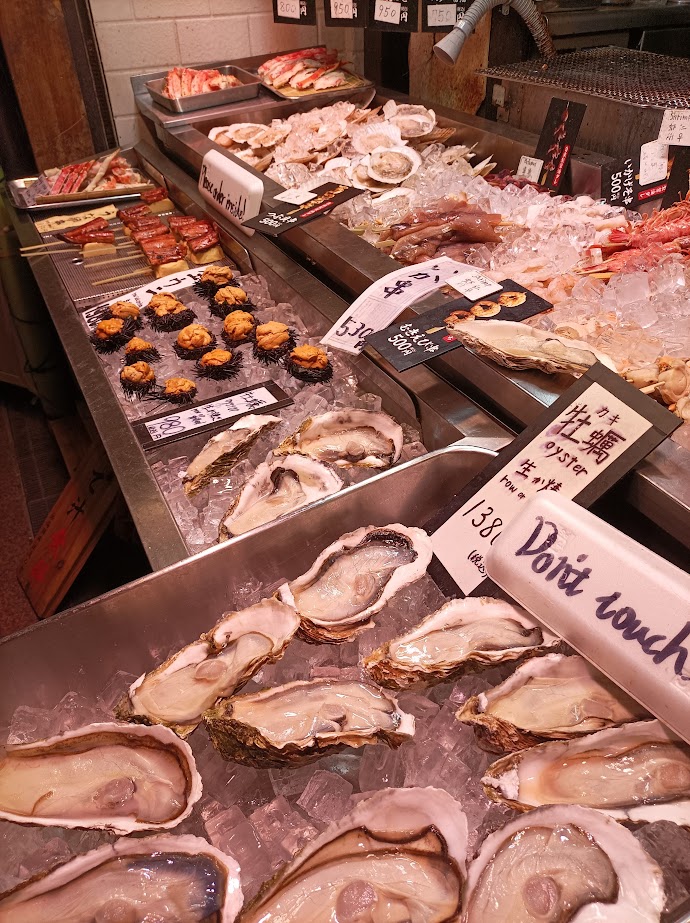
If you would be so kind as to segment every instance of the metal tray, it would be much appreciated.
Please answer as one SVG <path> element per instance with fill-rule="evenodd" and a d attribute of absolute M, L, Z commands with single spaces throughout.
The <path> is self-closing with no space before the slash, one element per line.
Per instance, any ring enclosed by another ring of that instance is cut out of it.
<path fill-rule="evenodd" d="M 66 209 L 81 208 L 85 206 L 94 208 L 112 203 L 115 197 L 112 192 L 106 195 L 88 199 L 82 199 L 63 202 L 58 202 L 35 204 L 30 192 L 31 185 L 39 179 L 38 175 L 9 181 L 6 185 L 13 204 L 17 209 L 30 212 L 61 211 Z M 138 192 L 120 194 L 116 196 L 117 202 L 124 202 L 140 198 Z"/>
<path fill-rule="evenodd" d="M 162 89 L 166 78 L 150 80 L 145 85 L 154 101 L 159 105 L 173 112 L 182 113 L 227 104 L 238 102 L 258 96 L 260 87 L 262 83 L 258 76 L 234 65 L 222 65 L 215 68 L 223 74 L 237 77 L 243 85 L 220 90 L 172 99 L 162 95 Z"/>
<path fill-rule="evenodd" d="M 374 87 L 374 83 L 369 79 L 351 72 L 345 71 L 351 79 L 339 87 L 320 90 L 299 90 L 288 87 L 286 89 L 278 88 L 261 81 L 263 86 L 270 92 L 274 94 L 280 99 L 293 101 L 313 98 L 320 99 L 326 94 L 331 94 L 335 91 L 344 92 L 348 91 Z"/>

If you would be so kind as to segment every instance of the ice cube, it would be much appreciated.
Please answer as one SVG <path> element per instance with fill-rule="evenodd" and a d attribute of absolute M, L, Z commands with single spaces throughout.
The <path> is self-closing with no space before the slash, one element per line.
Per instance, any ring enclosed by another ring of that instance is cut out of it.
<path fill-rule="evenodd" d="M 276 868 L 289 858 L 311 838 L 317 835 L 318 831 L 298 812 L 293 810 L 284 796 L 280 796 L 275 800 L 253 812 L 249 819 L 261 841 L 268 848 L 272 870 Z"/>
<path fill-rule="evenodd" d="M 332 823 L 348 812 L 349 799 L 354 787 L 340 775 L 332 772 L 317 770 L 313 774 L 297 803 L 309 816 L 326 824 Z"/>
<path fill-rule="evenodd" d="M 362 792 L 372 791 L 387 787 L 402 787 L 405 777 L 405 767 L 402 748 L 392 749 L 383 745 L 363 747 L 359 773 L 359 787 Z"/>
<path fill-rule="evenodd" d="M 125 671 L 118 671 L 113 675 L 97 698 L 97 704 L 107 715 L 113 715 L 115 707 L 119 702 L 132 684 L 138 677 L 134 674 L 129 673 Z"/>
<path fill-rule="evenodd" d="M 56 733 L 62 733 L 80 728 L 89 724 L 108 720 L 109 716 L 95 706 L 92 701 L 76 692 L 70 692 L 65 695 L 54 709 L 55 717 Z"/>
<path fill-rule="evenodd" d="M 7 741 L 8 745 L 28 743 L 52 736 L 55 732 L 56 724 L 56 716 L 53 709 L 44 709 L 21 705 L 15 710 L 11 722 Z"/>

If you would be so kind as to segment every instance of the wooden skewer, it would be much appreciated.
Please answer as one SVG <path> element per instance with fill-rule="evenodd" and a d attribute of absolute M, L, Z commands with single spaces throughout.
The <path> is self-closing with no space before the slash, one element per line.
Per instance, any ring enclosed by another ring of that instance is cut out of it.
<path fill-rule="evenodd" d="M 20 253 L 25 253 L 36 250 L 41 249 L 57 246 L 64 246 L 70 242 L 59 239 L 58 241 L 46 242 L 39 244 L 32 245 L 23 247 L 20 248 Z"/>
<path fill-rule="evenodd" d="M 111 277 L 107 279 L 96 281 L 91 284 L 95 285 L 103 285 L 145 274 L 150 274 L 154 271 L 149 267 L 138 270 L 132 272 Z"/>
<path fill-rule="evenodd" d="M 96 261 L 86 260 L 84 265 L 90 268 L 97 267 L 104 265 L 121 262 L 133 259 L 141 253 L 132 252 L 125 256 Z"/>

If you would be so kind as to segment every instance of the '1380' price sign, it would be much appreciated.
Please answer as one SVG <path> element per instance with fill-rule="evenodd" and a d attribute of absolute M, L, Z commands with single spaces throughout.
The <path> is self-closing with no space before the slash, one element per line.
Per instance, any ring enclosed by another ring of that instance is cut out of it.
<path fill-rule="evenodd" d="M 273 0 L 273 18 L 276 23 L 294 24 L 298 23 L 312 25 L 316 23 L 316 0 Z"/>
<path fill-rule="evenodd" d="M 418 0 L 372 0 L 368 5 L 369 16 L 367 24 L 370 28 L 387 31 L 416 32 L 418 27 Z"/>

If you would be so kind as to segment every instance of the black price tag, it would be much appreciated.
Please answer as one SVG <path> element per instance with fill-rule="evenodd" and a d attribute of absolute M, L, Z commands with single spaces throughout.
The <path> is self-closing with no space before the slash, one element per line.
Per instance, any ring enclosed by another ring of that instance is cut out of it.
<path fill-rule="evenodd" d="M 674 157 L 674 151 L 682 151 L 682 148 L 672 148 L 655 140 L 642 145 L 636 154 L 613 163 L 602 170 L 602 195 L 610 205 L 632 208 L 664 196 L 667 190 L 670 170 Z"/>
<path fill-rule="evenodd" d="M 301 25 L 316 25 L 316 0 L 273 0 L 273 16 L 274 22 L 282 24 Z"/>
<path fill-rule="evenodd" d="M 323 0 L 326 26 L 333 27 L 364 27 L 366 24 L 366 0 Z"/>
<path fill-rule="evenodd" d="M 363 190 L 342 184 L 326 183 L 312 190 L 308 200 L 298 204 L 276 200 L 270 209 L 262 214 L 243 223 L 244 227 L 252 228 L 270 236 L 275 237 L 291 229 L 302 225 L 315 218 L 325 216 L 336 206 L 362 193 Z M 286 198 L 289 193 L 283 194 Z"/>
<path fill-rule="evenodd" d="M 552 309 L 552 304 L 507 278 L 501 282 L 502 290 L 483 299 L 472 300 L 463 297 L 434 308 L 413 318 L 392 325 L 367 337 L 367 344 L 374 348 L 399 371 L 403 371 L 462 346 L 448 333 L 446 328 L 452 317 L 462 320 L 473 318 L 478 321 L 493 319 L 520 321 Z"/>
<path fill-rule="evenodd" d="M 690 191 L 690 147 L 671 147 L 672 165 L 662 204 L 663 209 L 670 207 L 686 197 Z"/>
<path fill-rule="evenodd" d="M 461 2 L 450 2 L 450 0 L 422 0 L 422 14 L 421 31 L 426 32 L 449 32 L 464 15 L 473 0 L 461 0 Z"/>
<path fill-rule="evenodd" d="M 586 105 L 556 98 L 552 98 L 535 152 L 535 157 L 543 161 L 538 182 L 554 192 L 558 191 L 566 173 L 572 150 L 574 146 L 587 108 Z"/>
<path fill-rule="evenodd" d="M 418 32 L 418 0 L 368 0 L 368 27 L 376 30 L 406 32 Z"/>

